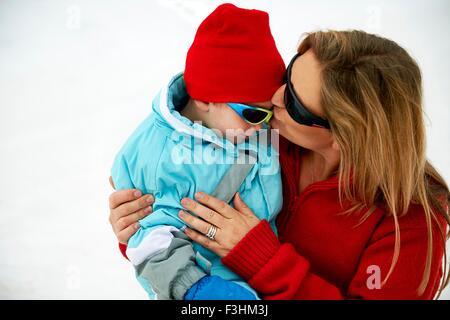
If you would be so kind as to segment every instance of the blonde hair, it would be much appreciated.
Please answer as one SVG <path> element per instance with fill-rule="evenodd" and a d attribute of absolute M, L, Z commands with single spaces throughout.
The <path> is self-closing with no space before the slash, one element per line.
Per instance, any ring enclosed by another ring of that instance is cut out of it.
<path fill-rule="evenodd" d="M 299 46 L 298 52 L 303 53 L 310 49 L 314 52 L 322 67 L 322 75 L 321 102 L 326 116 L 330 122 L 332 132 L 340 148 L 341 160 L 339 168 L 339 195 L 341 200 L 349 200 L 352 205 L 346 212 L 353 212 L 367 207 L 370 208 L 364 216 L 362 222 L 373 212 L 376 206 L 382 206 L 393 218 L 395 226 L 395 244 L 391 266 L 383 282 L 384 285 L 394 270 L 400 252 L 400 231 L 398 218 L 406 214 L 410 204 L 419 204 L 423 207 L 428 231 L 428 245 L 425 269 L 418 290 L 419 295 L 423 294 L 429 282 L 432 257 L 433 237 L 432 222 L 438 225 L 444 244 L 448 236 L 437 221 L 437 215 L 442 214 L 450 225 L 448 206 L 450 197 L 448 187 L 444 180 L 426 159 L 426 141 L 423 114 L 421 73 L 417 64 L 404 49 L 392 41 L 378 36 L 355 30 L 353 31 L 325 31 L 309 33 Z M 444 248 L 444 274 L 439 290 L 439 294 L 449 281 L 446 253 Z"/>

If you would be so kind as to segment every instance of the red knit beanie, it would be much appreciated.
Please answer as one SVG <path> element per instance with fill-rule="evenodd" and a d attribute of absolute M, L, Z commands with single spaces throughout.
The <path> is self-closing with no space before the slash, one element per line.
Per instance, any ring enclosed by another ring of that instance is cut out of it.
<path fill-rule="evenodd" d="M 193 42 L 187 54 L 184 77 L 188 93 L 192 99 L 208 102 L 260 102 L 270 100 L 275 91 L 282 85 L 283 76 L 285 72 L 285 65 L 276 47 L 269 25 L 269 18 L 267 13 L 263 11 L 243 9 L 231 4 L 222 4 L 217 8 L 200 24 Z"/>

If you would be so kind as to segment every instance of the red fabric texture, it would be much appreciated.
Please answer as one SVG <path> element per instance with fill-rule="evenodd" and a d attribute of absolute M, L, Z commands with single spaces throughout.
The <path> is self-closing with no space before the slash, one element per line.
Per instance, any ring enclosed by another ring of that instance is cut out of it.
<path fill-rule="evenodd" d="M 442 274 L 441 264 L 445 246 L 441 238 L 437 224 L 433 228 L 433 238 L 431 274 L 427 287 L 423 295 L 419 296 L 417 289 L 421 281 L 426 260 L 427 248 L 427 228 L 422 206 L 411 205 L 408 213 L 399 219 L 400 229 L 400 254 L 396 267 L 384 286 L 380 288 L 376 279 L 384 280 L 390 268 L 394 250 L 395 234 L 393 218 L 388 216 L 378 207 L 367 220 L 358 224 L 365 211 L 347 215 L 338 214 L 343 211 L 338 200 L 338 181 L 336 177 L 310 185 L 298 195 L 299 167 L 300 169 L 299 147 L 288 142 L 281 137 L 280 149 L 280 158 L 283 175 L 283 185 L 284 207 L 277 220 L 279 239 L 275 236 L 267 221 L 263 220 L 244 237 L 222 261 L 226 265 L 247 280 L 250 285 L 266 299 L 432 299 L 436 294 Z M 446 223 L 444 219 L 438 218 L 440 224 L 446 231 Z"/>
<path fill-rule="evenodd" d="M 119 243 L 119 249 L 122 254 L 125 258 L 129 260 L 126 254 L 127 245 L 122 243 Z"/>
<path fill-rule="evenodd" d="M 191 98 L 207 102 L 239 102 L 244 103 L 269 101 L 277 89 L 281 86 L 285 69 L 284 61 L 278 51 L 269 26 L 269 17 L 266 12 L 239 8 L 231 4 L 223 4 L 218 7 L 200 24 L 193 42 L 187 54 L 184 77 L 187 91 Z"/>

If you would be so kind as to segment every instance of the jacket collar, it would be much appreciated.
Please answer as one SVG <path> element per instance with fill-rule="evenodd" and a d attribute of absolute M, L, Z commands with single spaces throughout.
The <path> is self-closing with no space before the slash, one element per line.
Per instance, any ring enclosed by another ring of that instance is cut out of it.
<path fill-rule="evenodd" d="M 183 73 L 179 73 L 170 80 L 167 86 L 164 86 L 159 95 L 159 103 L 154 105 L 153 110 L 159 114 L 178 134 L 184 136 L 180 143 L 185 143 L 189 148 L 193 140 L 195 144 L 200 143 L 206 143 L 211 144 L 218 148 L 226 149 L 227 153 L 237 156 L 240 150 L 252 150 L 257 152 L 258 147 L 256 143 L 252 143 L 247 141 L 236 145 L 223 137 L 219 137 L 214 131 L 181 115 L 177 109 L 180 109 L 180 104 L 186 103 L 188 97 L 183 76 Z"/>

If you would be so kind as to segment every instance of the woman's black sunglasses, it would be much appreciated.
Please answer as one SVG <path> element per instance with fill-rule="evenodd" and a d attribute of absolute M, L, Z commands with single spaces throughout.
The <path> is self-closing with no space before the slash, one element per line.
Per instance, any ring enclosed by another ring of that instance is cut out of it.
<path fill-rule="evenodd" d="M 294 61 L 302 54 L 297 53 L 293 58 L 287 68 L 285 76 L 285 81 L 286 85 L 285 90 L 284 100 L 286 108 L 289 114 L 297 123 L 308 126 L 316 126 L 328 129 L 330 129 L 330 125 L 327 120 L 312 113 L 302 104 L 300 100 L 295 93 L 293 85 L 291 81 L 291 76 L 292 68 Z"/>

